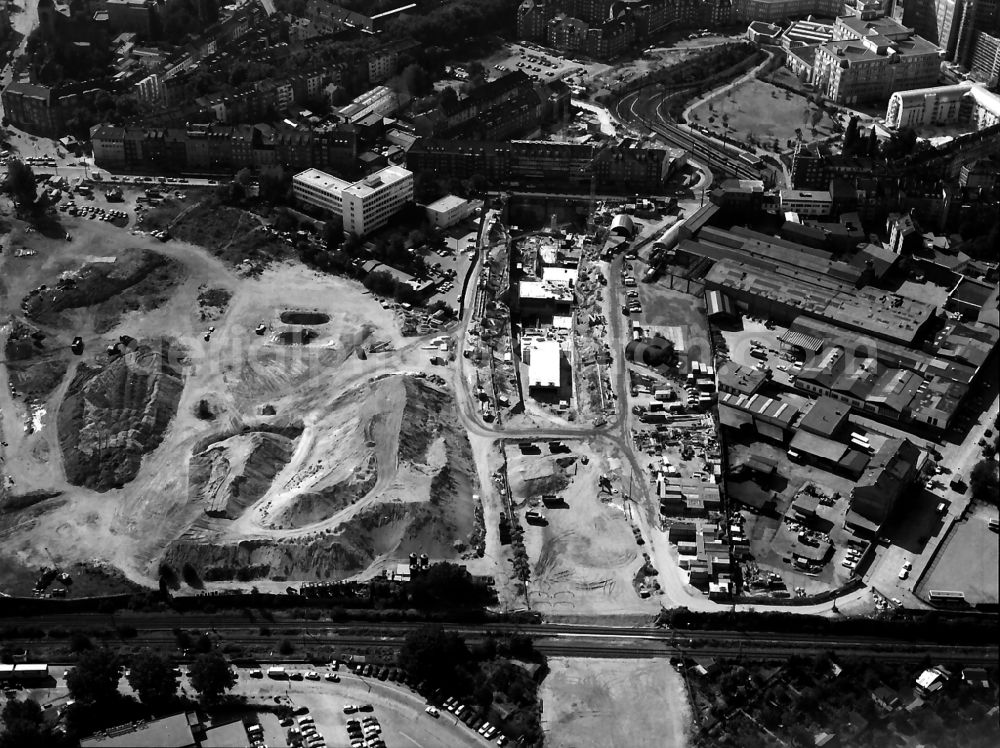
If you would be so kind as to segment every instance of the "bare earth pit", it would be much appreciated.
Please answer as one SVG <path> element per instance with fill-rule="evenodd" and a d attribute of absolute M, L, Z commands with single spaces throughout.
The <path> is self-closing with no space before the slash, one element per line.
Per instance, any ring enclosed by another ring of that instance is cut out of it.
<path fill-rule="evenodd" d="M 280 314 L 281 323 L 299 325 L 321 325 L 330 322 L 330 316 L 326 314 L 318 312 L 298 311 L 285 311 Z"/>

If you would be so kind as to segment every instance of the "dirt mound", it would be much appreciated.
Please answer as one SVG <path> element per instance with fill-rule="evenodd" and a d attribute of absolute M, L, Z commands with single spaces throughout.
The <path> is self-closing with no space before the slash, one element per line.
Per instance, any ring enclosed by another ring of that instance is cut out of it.
<path fill-rule="evenodd" d="M 241 566 L 267 567 L 270 578 L 312 580 L 339 579 L 356 574 L 385 559 L 405 559 L 411 552 L 426 553 L 435 558 L 456 558 L 482 538 L 481 509 L 473 497 L 478 491 L 472 450 L 450 392 L 416 376 L 389 375 L 345 393 L 330 405 L 327 430 L 311 425 L 298 452 L 306 452 L 296 476 L 267 497 L 265 508 L 274 502 L 272 513 L 250 541 L 224 535 L 226 530 L 206 518 L 198 522 L 166 551 L 169 564 L 191 563 L 196 569 L 225 568 Z M 231 466 L 217 468 L 220 475 L 232 470 Z"/>
<path fill-rule="evenodd" d="M 562 458 L 549 457 L 537 458 L 523 458 L 519 456 L 512 458 L 509 465 L 509 476 L 511 491 L 517 500 L 536 498 L 546 494 L 559 493 L 568 487 L 572 479 L 568 468 L 575 461 Z"/>
<path fill-rule="evenodd" d="M 377 458 L 371 454 L 366 464 L 361 467 L 348 479 L 320 489 L 303 493 L 274 517 L 273 523 L 282 527 L 303 528 L 329 518 L 367 495 L 375 486 L 377 479 Z"/>
<path fill-rule="evenodd" d="M 99 312 L 98 333 L 110 329 L 123 312 L 155 308 L 169 298 L 169 292 L 177 282 L 183 271 L 182 266 L 170 258 L 148 250 L 130 249 L 118 255 L 114 262 L 95 262 L 84 264 L 79 270 L 63 273 L 54 288 L 48 287 L 35 289 L 22 300 L 22 309 L 28 318 L 44 324 L 59 324 L 61 313 L 76 308 L 103 305 Z"/>
<path fill-rule="evenodd" d="M 68 368 L 68 351 L 57 341 L 48 336 L 38 328 L 20 319 L 15 319 L 12 324 L 11 331 L 4 346 L 4 355 L 7 361 L 10 382 L 19 393 L 38 398 L 44 398 L 55 389 L 62 380 Z"/>
<path fill-rule="evenodd" d="M 193 456 L 189 464 L 189 498 L 194 501 L 204 502 L 207 515 L 233 519 L 266 493 L 274 477 L 288 462 L 295 450 L 295 441 L 281 434 L 258 432 L 251 432 L 225 438 Z"/>
<path fill-rule="evenodd" d="M 120 486 L 132 480 L 138 471 L 143 456 L 156 448 L 176 410 L 184 386 L 178 364 L 178 349 L 168 341 L 160 340 L 141 344 L 133 350 L 102 367 L 79 366 L 58 412 L 58 425 L 67 481 L 100 491 Z"/>

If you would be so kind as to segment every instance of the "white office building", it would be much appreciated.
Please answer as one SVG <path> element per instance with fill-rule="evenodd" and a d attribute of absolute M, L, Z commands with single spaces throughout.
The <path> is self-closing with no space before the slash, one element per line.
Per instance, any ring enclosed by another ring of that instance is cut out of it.
<path fill-rule="evenodd" d="M 292 183 L 294 196 L 296 200 L 342 218 L 345 231 L 363 236 L 387 224 L 390 217 L 413 199 L 413 174 L 400 166 L 389 166 L 357 182 L 351 183 L 316 169 L 308 169 L 294 176 Z"/>
<path fill-rule="evenodd" d="M 829 191 L 782 189 L 780 193 L 780 207 L 783 212 L 793 212 L 801 216 L 812 217 L 829 216 L 832 210 L 832 197 Z"/>
<path fill-rule="evenodd" d="M 473 209 L 471 202 L 455 195 L 450 194 L 441 198 L 424 208 L 429 222 L 437 228 L 448 228 L 465 219 L 472 213 Z"/>

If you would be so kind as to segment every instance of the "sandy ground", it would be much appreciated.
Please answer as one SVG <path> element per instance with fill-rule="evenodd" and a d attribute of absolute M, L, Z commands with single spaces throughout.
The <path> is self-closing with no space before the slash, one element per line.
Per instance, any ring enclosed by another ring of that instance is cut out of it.
<path fill-rule="evenodd" d="M 546 745 L 552 748 L 640 748 L 646 746 L 662 748 L 681 748 L 686 745 L 691 716 L 683 679 L 664 659 L 632 660 L 550 658 L 550 673 L 542 685 L 541 696 L 544 704 L 542 721 L 546 734 Z"/>
<path fill-rule="evenodd" d="M 389 373 L 432 371 L 424 339 L 401 337 L 394 309 L 384 307 L 355 282 L 316 273 L 294 262 L 274 265 L 257 278 L 241 276 L 199 247 L 175 241 L 164 243 L 109 224 L 59 214 L 73 241 L 51 240 L 16 228 L 2 240 L 38 250 L 35 256 L 17 259 L 7 250 L 0 257 L 3 291 L 0 295 L 0 321 L 18 313 L 20 298 L 41 283 L 53 284 L 60 271 L 77 267 L 91 256 L 112 256 L 128 247 L 150 248 L 180 262 L 184 276 L 167 303 L 147 313 L 128 313 L 105 335 L 94 334 L 89 309 L 75 314 L 75 329 L 49 331 L 59 341 L 81 333 L 87 346 L 83 358 L 72 357 L 68 374 L 45 404 L 39 428 L 29 436 L 18 427 L 26 416 L 24 402 L 10 399 L 4 366 L 0 365 L 0 404 L 6 448 L 0 448 L 0 461 L 7 485 L 15 494 L 35 489 L 62 493 L 9 521 L 2 531 L 5 549 L 24 563 L 47 564 L 46 545 L 59 562 L 96 558 L 110 561 L 136 580 L 149 579 L 150 567 L 166 545 L 203 516 L 204 507 L 187 501 L 187 464 L 193 445 L 212 434 L 259 421 L 262 406 L 273 405 L 279 422 L 299 421 L 306 428 L 290 465 L 274 482 L 292 492 L 304 481 L 335 481 L 338 468 L 350 473 L 367 446 L 363 438 L 360 453 L 344 455 L 344 464 L 318 465 L 337 440 L 339 426 L 332 403 L 346 391 L 363 401 L 370 381 Z M 108 340 L 123 334 L 139 339 L 165 334 L 180 341 L 189 354 L 184 366 L 185 390 L 160 447 L 145 458 L 136 479 L 121 489 L 100 494 L 65 483 L 54 414 L 77 365 L 101 353 Z M 279 313 L 289 309 L 323 312 L 330 322 L 313 327 L 320 336 L 307 346 L 277 345 L 274 336 L 284 329 Z M 228 308 L 208 322 L 200 317 L 197 296 L 205 288 L 222 288 L 233 294 Z M 282 496 L 262 498 L 253 528 L 240 525 L 237 529 L 279 534 L 270 519 L 283 507 Z M 362 360 L 353 354 L 356 344 L 386 343 L 387 351 Z M 218 417 L 209 423 L 194 416 L 201 399 L 209 400 Z M 372 446 L 382 450 L 382 464 L 391 467 L 397 459 L 384 450 L 395 442 L 379 438 Z M 217 328 L 208 342 L 203 339 L 209 322 Z M 259 322 L 270 328 L 264 336 L 253 334 Z"/>
<path fill-rule="evenodd" d="M 642 551 L 633 534 L 633 509 L 618 490 L 613 494 L 600 491 L 599 476 L 616 473 L 615 486 L 623 485 L 616 477 L 622 475 L 623 459 L 599 446 L 569 440 L 566 444 L 579 459 L 563 471 L 554 464 L 557 458 L 569 458 L 568 454 L 550 454 L 546 443 L 541 443 L 542 455 L 522 455 L 517 448 L 509 449 L 509 478 L 514 496 L 525 512 L 530 507 L 544 514 L 548 523 L 543 526 L 528 523 L 522 516 L 522 525 L 525 529 L 525 543 L 532 569 L 529 591 L 532 609 L 546 613 L 584 615 L 619 614 L 642 612 L 655 613 L 659 605 L 654 598 L 641 599 L 632 583 L 644 562 Z M 554 493 L 566 499 L 563 507 L 542 507 L 540 496 L 544 493 Z M 558 488 L 553 476 L 559 475 L 568 485 Z M 585 456 L 590 461 L 585 466 L 578 457 Z"/>

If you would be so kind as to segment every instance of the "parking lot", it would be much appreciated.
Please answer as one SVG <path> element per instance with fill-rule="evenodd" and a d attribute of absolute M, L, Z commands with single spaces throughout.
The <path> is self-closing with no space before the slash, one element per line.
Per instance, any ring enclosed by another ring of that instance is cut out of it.
<path fill-rule="evenodd" d="M 442 708 L 436 717 L 426 711 L 428 704 L 422 697 L 403 684 L 355 674 L 343 666 L 334 672 L 332 667 L 288 664 L 281 667 L 293 678 L 276 679 L 267 677 L 267 665 L 255 677 L 253 668 L 236 668 L 237 682 L 231 694 L 248 698 L 248 707 L 240 716 L 247 725 L 259 724 L 264 744 L 272 748 L 303 746 L 307 748 L 359 748 L 356 738 L 353 745 L 348 723 L 355 719 L 361 727 L 363 748 L 381 748 L 380 741 L 389 748 L 416 746 L 420 748 L 468 748 L 472 746 L 497 745 L 497 735 L 489 742 Z M 64 676 L 69 667 L 53 665 L 50 670 L 53 680 L 49 687 L 30 690 L 25 694 L 38 702 L 46 711 L 64 706 L 69 698 Z M 181 667 L 180 682 L 181 694 L 195 696 L 188 679 L 187 667 Z M 295 713 L 292 719 L 280 720 L 273 712 L 277 706 L 289 706 Z M 377 719 L 378 731 L 365 731 L 364 718 Z M 119 687 L 124 694 L 134 694 L 124 676 Z M 316 681 L 304 677 L 309 671 L 315 673 Z M 335 672 L 338 682 L 325 679 Z M 352 707 L 350 714 L 344 713 L 347 706 Z M 225 722 L 237 716 L 230 713 Z M 266 710 L 254 708 L 266 705 Z M 311 724 L 313 729 L 302 729 Z"/>
<path fill-rule="evenodd" d="M 481 60 L 492 78 L 497 78 L 509 72 L 520 70 L 536 81 L 545 81 L 564 80 L 569 86 L 580 86 L 588 77 L 607 71 L 610 66 L 600 63 L 566 58 L 556 52 L 528 42 L 511 42 L 503 45 L 498 52 Z"/>

